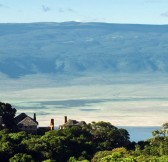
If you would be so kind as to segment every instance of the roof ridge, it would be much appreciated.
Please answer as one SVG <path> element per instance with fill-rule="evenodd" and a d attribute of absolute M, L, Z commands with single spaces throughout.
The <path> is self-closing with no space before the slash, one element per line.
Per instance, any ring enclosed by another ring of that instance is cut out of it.
<path fill-rule="evenodd" d="M 34 119 L 29 116 L 26 117 L 17 124 L 17 125 L 21 123 L 22 122 L 27 118 L 31 119 L 34 123 L 38 124 L 38 122 L 34 120 Z"/>

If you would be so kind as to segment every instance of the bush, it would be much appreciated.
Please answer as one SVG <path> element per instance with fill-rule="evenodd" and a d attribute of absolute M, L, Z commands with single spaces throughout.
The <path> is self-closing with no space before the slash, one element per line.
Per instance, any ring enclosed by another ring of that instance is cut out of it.
<path fill-rule="evenodd" d="M 31 155 L 21 153 L 17 153 L 19 154 L 15 154 L 12 158 L 9 159 L 10 162 L 34 162 L 34 161 Z"/>

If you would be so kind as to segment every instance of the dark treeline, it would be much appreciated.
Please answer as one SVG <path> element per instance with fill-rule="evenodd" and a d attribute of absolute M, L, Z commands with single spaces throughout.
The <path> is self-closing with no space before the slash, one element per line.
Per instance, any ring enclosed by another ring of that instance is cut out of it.
<path fill-rule="evenodd" d="M 32 161 L 41 161 L 72 162 L 78 161 L 107 162 L 119 161 L 128 162 L 156 162 L 164 162 L 168 161 L 168 138 L 167 133 L 163 134 L 160 131 L 156 131 L 154 137 L 145 141 L 141 141 L 137 143 L 129 141 L 129 136 L 126 130 L 116 128 L 109 123 L 103 122 L 94 122 L 84 127 L 80 127 L 76 126 L 60 130 L 51 131 L 47 132 L 43 135 L 35 135 L 27 134 L 24 132 L 20 132 L 12 133 L 5 129 L 0 131 L 0 161 L 4 162 L 8 161 L 12 162 L 14 161 L 19 162 Z"/>

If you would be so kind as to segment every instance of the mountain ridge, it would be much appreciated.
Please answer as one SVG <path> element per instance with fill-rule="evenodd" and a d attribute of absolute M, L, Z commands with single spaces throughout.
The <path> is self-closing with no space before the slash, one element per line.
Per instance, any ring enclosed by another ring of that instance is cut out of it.
<path fill-rule="evenodd" d="M 168 57 L 167 53 L 168 49 L 166 42 L 168 41 L 168 25 L 119 24 L 99 23 L 62 22 L 64 23 L 37 23 L 15 24 L 0 24 L 0 72 L 11 77 L 17 78 L 22 76 L 41 73 L 55 75 L 63 74 L 76 75 L 98 74 L 105 73 L 147 73 L 145 72 L 154 73 L 168 73 L 168 67 L 167 63 Z"/>

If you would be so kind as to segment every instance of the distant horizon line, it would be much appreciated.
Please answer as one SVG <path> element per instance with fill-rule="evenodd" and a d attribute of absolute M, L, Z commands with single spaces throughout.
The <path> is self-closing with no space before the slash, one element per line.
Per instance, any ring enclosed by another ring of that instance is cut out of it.
<path fill-rule="evenodd" d="M 90 23 L 95 24 L 112 24 L 127 25 L 146 25 L 157 26 L 161 26 L 168 25 L 168 23 L 166 24 L 154 24 L 140 23 L 126 23 L 122 22 L 124 23 L 120 22 L 122 23 L 110 22 L 96 22 L 92 21 L 94 22 L 90 21 L 86 22 L 78 21 L 59 21 L 61 22 L 54 21 L 56 22 L 52 21 L 54 22 L 50 21 L 37 21 L 35 22 L 0 22 L 0 24 L 36 24 L 40 23 L 38 24 L 43 23 L 59 23 L 57 24 L 66 23 L 80 23 L 85 24 L 89 23 L 90 25 Z"/>

